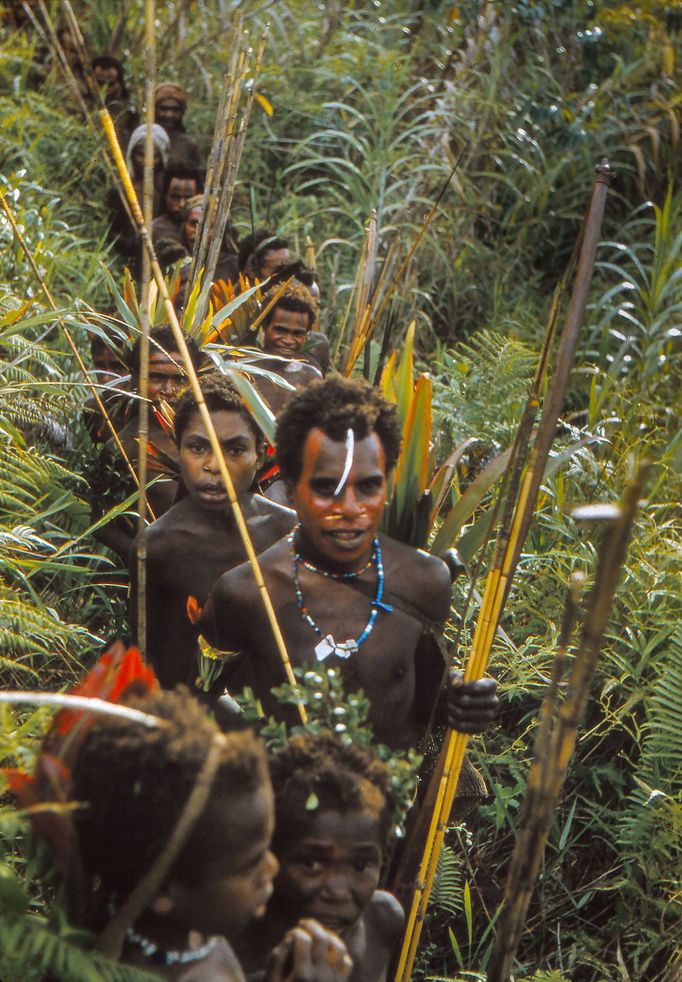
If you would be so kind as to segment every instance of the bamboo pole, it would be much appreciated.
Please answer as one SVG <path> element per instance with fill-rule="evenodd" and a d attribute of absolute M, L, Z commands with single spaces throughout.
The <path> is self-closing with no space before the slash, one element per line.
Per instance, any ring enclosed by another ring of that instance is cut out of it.
<path fill-rule="evenodd" d="M 47 285 L 38 269 L 28 246 L 18 226 L 13 213 L 7 203 L 5 193 L 0 187 L 0 205 L 11 226 L 15 237 L 25 255 L 35 277 L 51 310 L 57 315 L 57 324 L 61 326 L 68 344 L 84 377 L 85 383 L 89 387 L 99 409 L 111 433 L 113 439 L 138 489 L 140 485 L 136 472 L 122 445 L 116 429 L 101 399 L 96 385 L 90 378 L 88 370 L 74 341 L 63 317 L 59 312 L 55 302 Z"/>
<path fill-rule="evenodd" d="M 212 234 L 213 238 L 209 248 L 205 273 L 205 282 L 212 282 L 214 273 L 230 213 L 238 171 L 245 142 L 246 133 L 256 92 L 256 81 L 260 73 L 265 47 L 266 33 L 263 33 L 260 40 L 251 77 L 252 82 L 236 135 L 236 140 L 230 142 L 230 154 L 225 171 L 221 197 Z M 250 48 L 243 59 L 241 75 L 235 86 L 234 112 L 235 118 L 250 63 Z"/>
<path fill-rule="evenodd" d="M 240 505 L 202 391 L 162 273 L 155 255 L 149 232 L 146 225 L 120 149 L 110 114 L 106 109 L 100 112 L 100 117 L 141 235 L 143 244 L 149 255 L 152 272 L 162 299 L 179 352 L 182 356 L 199 413 L 203 422 L 225 486 L 235 520 L 266 614 L 282 663 L 288 684 L 296 685 L 296 681 L 286 647 Z M 302 723 L 307 723 L 307 714 L 303 706 L 298 706 Z"/>
<path fill-rule="evenodd" d="M 598 567 L 569 681 L 569 688 L 556 720 L 551 719 L 557 695 L 551 689 L 543 706 L 533 762 L 531 766 L 515 847 L 508 873 L 503 904 L 487 974 L 488 982 L 508 982 L 557 804 L 576 743 L 578 727 L 584 714 L 604 633 L 619 580 L 636 511 L 644 486 L 649 464 L 643 462 L 628 485 L 622 502 L 610 524 L 599 552 Z M 566 653 L 560 650 L 560 659 Z"/>
<path fill-rule="evenodd" d="M 523 542 L 520 530 L 528 528 L 559 416 L 585 308 L 604 211 L 610 169 L 605 158 L 599 166 L 585 220 L 575 282 L 557 355 L 555 374 L 549 387 L 535 444 L 514 506 L 506 509 L 510 527 L 501 531 L 487 579 L 469 657 L 464 674 L 465 683 L 481 678 L 485 671 L 499 621 Z M 420 935 L 468 740 L 467 734 L 448 730 L 445 737 L 447 747 L 437 795 L 408 917 L 395 982 L 408 982 L 416 954 Z"/>
<path fill-rule="evenodd" d="M 149 428 L 149 357 L 150 307 L 149 258 L 145 250 L 142 257 L 142 278 L 141 319 L 139 393 L 141 398 L 138 411 L 138 472 L 140 480 L 140 493 L 138 505 L 138 533 L 136 541 L 136 577 L 137 581 L 136 606 L 137 644 L 142 658 L 146 660 L 146 538 L 143 534 L 147 524 L 147 498 L 146 494 Z M 153 217 L 154 185 L 154 147 L 152 126 L 154 122 L 154 94 L 156 70 L 155 0 L 145 0 L 145 37 L 146 59 L 145 86 L 145 125 L 143 188 L 143 213 L 147 228 L 151 228 Z"/>

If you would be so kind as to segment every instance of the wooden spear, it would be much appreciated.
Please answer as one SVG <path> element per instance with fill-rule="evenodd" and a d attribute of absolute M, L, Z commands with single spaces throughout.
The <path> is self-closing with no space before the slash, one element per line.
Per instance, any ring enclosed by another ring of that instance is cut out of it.
<path fill-rule="evenodd" d="M 619 580 L 637 507 L 642 494 L 649 464 L 643 461 L 627 488 L 621 505 L 615 508 L 599 553 L 597 572 L 570 677 L 567 693 L 556 720 L 552 720 L 557 686 L 551 688 L 541 712 L 541 721 L 514 850 L 508 874 L 501 914 L 497 922 L 496 937 L 487 974 L 488 982 L 508 982 L 557 804 L 577 739 L 577 730 L 584 713 L 604 633 Z M 559 649 L 559 661 L 563 660 L 566 651 Z M 561 669 L 555 668 L 555 679 Z"/>
<path fill-rule="evenodd" d="M 161 270 L 154 251 L 150 236 L 122 155 L 110 114 L 106 109 L 100 111 L 100 117 L 141 235 L 143 244 L 149 255 L 151 267 L 178 349 L 182 357 L 199 412 L 203 422 L 225 486 L 238 530 L 244 546 L 282 663 L 286 678 L 290 685 L 295 685 L 296 681 L 286 647 L 253 545 L 211 417 L 205 402 L 201 388 Z M 298 705 L 299 713 L 303 723 L 307 723 L 307 714 L 303 706 Z"/>
<path fill-rule="evenodd" d="M 143 533 L 147 524 L 147 496 L 146 492 L 148 455 L 147 448 L 149 436 L 149 357 L 150 305 L 149 258 L 145 250 L 142 257 L 142 281 L 140 355 L 139 374 L 138 443 L 138 470 L 140 482 L 140 491 L 138 507 L 138 534 L 136 544 L 136 572 L 137 582 L 136 605 L 137 643 L 142 658 L 146 660 L 146 539 Z M 146 225 L 150 229 L 153 219 L 154 187 L 154 155 L 153 128 L 155 107 L 154 96 L 156 63 L 155 0 L 145 0 L 145 36 L 146 58 L 145 87 L 145 125 L 143 184 L 143 212 Z"/>
<path fill-rule="evenodd" d="M 557 424 L 586 304 L 603 215 L 610 169 L 605 158 L 599 165 L 585 222 L 576 278 L 557 355 L 556 369 L 547 393 L 538 435 L 543 437 L 538 453 L 535 445 L 514 508 L 506 510 L 511 519 L 509 529 L 502 528 L 488 576 L 464 677 L 466 682 L 481 678 L 485 671 L 509 587 L 523 542 L 520 538 L 521 528 L 527 529 L 534 510 L 536 498 Z M 447 730 L 446 749 L 433 812 L 406 925 L 405 935 L 398 962 L 396 982 L 409 982 L 420 935 L 468 740 L 467 734 Z M 531 488 L 535 488 L 535 495 L 530 498 Z M 544 436 L 551 433 L 549 441 Z"/>
<path fill-rule="evenodd" d="M 241 79 L 244 68 L 245 55 L 241 47 L 241 37 L 238 33 L 235 39 L 230 63 L 221 94 L 219 109 L 216 119 L 216 129 L 209 159 L 209 167 L 204 195 L 205 203 L 195 245 L 195 251 L 188 287 L 190 292 L 203 269 L 208 251 L 212 227 L 218 209 L 223 178 L 234 130 L 236 109 L 235 96 L 239 96 L 241 89 L 237 84 L 237 79 Z"/>

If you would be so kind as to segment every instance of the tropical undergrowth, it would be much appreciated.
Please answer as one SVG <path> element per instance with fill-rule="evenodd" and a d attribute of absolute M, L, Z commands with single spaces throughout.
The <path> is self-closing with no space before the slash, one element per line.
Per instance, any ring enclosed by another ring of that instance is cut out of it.
<path fill-rule="evenodd" d="M 499 726 L 475 746 L 476 762 L 488 779 L 491 797 L 468 827 L 451 832 L 415 977 L 471 978 L 485 971 L 528 768 L 537 712 L 554 652 L 567 584 L 575 568 L 593 573 L 600 532 L 574 523 L 569 506 L 619 497 L 631 457 L 649 456 L 652 470 L 593 686 L 593 696 L 546 854 L 518 959 L 517 977 L 540 980 L 662 979 L 679 952 L 682 795 L 678 722 L 682 706 L 679 569 L 682 444 L 679 433 L 682 206 L 678 141 L 682 95 L 675 77 L 680 32 L 674 8 L 653 0 L 633 5 L 550 2 L 434 4 L 312 5 L 290 0 L 267 8 L 249 0 L 238 5 L 254 38 L 271 22 L 259 88 L 274 111 L 254 107 L 232 216 L 240 233 L 267 222 L 291 237 L 300 252 L 312 237 L 323 287 L 323 327 L 338 342 L 371 208 L 377 211 L 378 261 L 390 281 L 441 188 L 445 191 L 432 222 L 394 295 L 389 351 L 399 347 L 412 319 L 418 363 L 433 375 L 435 456 L 439 463 L 466 440 L 452 491 L 453 502 L 489 461 L 511 444 L 538 354 L 552 290 L 568 265 L 598 159 L 605 154 L 615 169 L 588 310 L 555 451 L 490 665 L 504 692 Z M 0 184 L 60 315 L 55 318 L 4 217 L 0 214 L 0 563 L 0 674 L 4 686 L 57 689 L 71 683 L 103 639 L 123 629 L 124 583 L 114 575 L 112 559 L 90 533 L 81 462 L 92 452 L 78 417 L 88 391 L 63 327 L 88 365 L 87 321 L 91 310 L 116 315 L 101 263 L 120 273 L 107 248 L 101 137 L 74 110 L 63 87 L 40 85 L 41 50 L 29 32 L 6 32 L 0 40 Z M 191 99 L 187 122 L 207 148 L 234 17 L 233 7 L 177 1 L 158 10 L 161 74 L 186 81 Z M 24 955 L 72 942 L 67 928 L 55 922 L 43 936 L 46 889 L 26 866 L 22 822 L 3 806 L 6 854 L 0 866 L 0 904 L 18 933 L 33 918 Z M 139 104 L 144 61 L 141 0 L 74 5 L 93 53 L 109 49 L 125 58 Z M 2 713 L 2 757 L 26 764 L 46 723 L 43 713 Z M 74 955 L 63 977 L 97 978 L 95 966 Z M 467 590 L 463 581 L 455 588 L 452 634 L 461 621 Z M 475 603 L 464 624 L 463 651 L 475 619 Z M 380 342 L 388 320 L 376 325 Z"/>

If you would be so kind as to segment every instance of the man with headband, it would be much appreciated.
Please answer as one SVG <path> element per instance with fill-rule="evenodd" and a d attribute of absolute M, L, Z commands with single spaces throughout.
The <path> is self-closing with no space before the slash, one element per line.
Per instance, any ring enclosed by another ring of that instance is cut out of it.
<path fill-rule="evenodd" d="M 199 167 L 201 163 L 198 146 L 193 137 L 186 133 L 183 121 L 188 102 L 188 94 L 182 86 L 172 82 L 164 82 L 156 86 L 154 101 L 155 109 L 155 122 L 164 128 L 170 140 L 170 163 L 177 163 L 182 162 Z"/>

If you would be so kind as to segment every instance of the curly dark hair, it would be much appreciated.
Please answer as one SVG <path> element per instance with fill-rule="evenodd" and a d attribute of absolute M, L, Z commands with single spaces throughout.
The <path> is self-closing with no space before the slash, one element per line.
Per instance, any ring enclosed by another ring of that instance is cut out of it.
<path fill-rule="evenodd" d="M 166 720 L 167 726 L 152 729 L 111 716 L 102 716 L 92 726 L 78 754 L 73 775 L 73 796 L 82 805 L 74 816 L 77 842 L 86 876 L 101 883 L 103 897 L 112 902 L 126 897 L 164 849 L 192 790 L 218 728 L 187 689 L 181 685 L 175 690 L 127 700 L 129 705 Z M 172 870 L 172 876 L 189 885 L 198 881 L 216 858 L 208 853 L 205 842 L 212 817 L 212 804 L 218 800 L 224 811 L 225 800 L 236 802 L 259 789 L 268 779 L 264 748 L 249 730 L 225 734 L 221 761 L 206 809 L 198 818 Z"/>
<path fill-rule="evenodd" d="M 112 68 L 116 70 L 119 82 L 121 86 L 121 97 L 128 100 L 129 95 L 124 77 L 124 70 L 122 62 L 118 59 L 110 55 L 100 55 L 93 58 L 91 64 L 93 69 L 100 67 L 105 69 Z"/>
<path fill-rule="evenodd" d="M 204 180 L 202 171 L 193 165 L 183 161 L 178 161 L 167 166 L 164 170 L 161 196 L 164 200 L 173 179 L 192 180 L 196 183 L 196 193 L 201 194 L 204 190 Z"/>
<path fill-rule="evenodd" d="M 277 250 L 288 249 L 290 245 L 289 241 L 272 229 L 260 228 L 240 240 L 238 258 L 239 271 L 244 272 L 250 260 L 253 259 L 257 275 L 260 267 L 260 261 L 269 250 Z"/>
<path fill-rule="evenodd" d="M 239 413 L 248 424 L 254 433 L 257 447 L 263 442 L 263 435 L 253 416 L 242 400 L 237 390 L 227 377 L 220 372 L 212 372 L 200 379 L 201 390 L 210 413 L 222 410 Z M 186 387 L 180 394 L 175 408 L 174 429 L 176 444 L 180 444 L 182 435 L 188 424 L 191 417 L 197 410 L 197 403 L 192 388 Z"/>
<path fill-rule="evenodd" d="M 263 319 L 262 324 L 264 328 L 268 326 L 275 314 L 276 308 L 308 314 L 307 331 L 311 330 L 317 320 L 319 305 L 304 284 L 293 281 L 282 290 L 275 304 Z M 267 306 L 281 287 L 276 285 L 266 292 L 263 297 L 263 307 Z"/>
<path fill-rule="evenodd" d="M 149 330 L 150 352 L 160 349 L 169 354 L 179 350 L 171 326 L 156 327 Z M 140 364 L 140 352 L 142 340 L 141 335 L 135 341 L 126 358 L 126 363 L 134 379 L 139 378 Z M 193 365 L 198 370 L 201 363 L 201 352 L 195 341 L 190 336 L 184 336 Z M 182 359 L 179 364 L 182 368 Z"/>
<path fill-rule="evenodd" d="M 274 269 L 271 275 L 271 283 L 276 284 L 280 283 L 292 276 L 295 276 L 294 282 L 298 282 L 302 284 L 310 290 L 315 285 L 319 286 L 319 276 L 315 270 L 307 266 L 303 259 L 299 256 L 292 256 L 277 265 Z"/>
<path fill-rule="evenodd" d="M 323 380 L 313 382 L 288 402 L 279 418 L 276 433 L 277 460 L 284 480 L 291 485 L 296 483 L 301 474 L 303 448 L 308 432 L 314 428 L 319 428 L 332 439 L 342 441 L 350 427 L 358 439 L 362 439 L 374 431 L 380 439 L 385 453 L 387 475 L 396 466 L 400 450 L 401 436 L 396 407 L 383 398 L 379 392 L 366 381 L 357 379 L 346 379 L 338 375 L 332 375 Z"/>
<path fill-rule="evenodd" d="M 386 766 L 368 749 L 355 744 L 347 745 L 330 733 L 319 734 L 294 736 L 280 749 L 269 757 L 270 773 L 275 795 L 275 832 L 273 847 L 276 855 L 288 847 L 306 818 L 310 816 L 309 799 L 313 793 L 319 802 L 315 810 L 334 809 L 343 813 L 362 807 L 366 802 L 366 789 L 368 782 L 384 798 L 380 816 L 379 835 L 383 844 L 387 843 L 392 829 L 389 773 Z"/>

